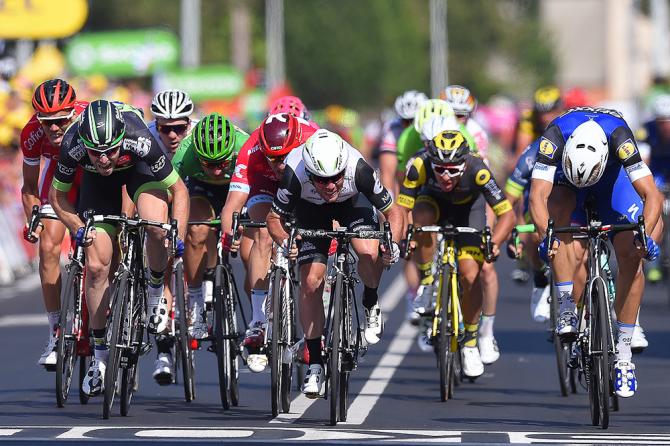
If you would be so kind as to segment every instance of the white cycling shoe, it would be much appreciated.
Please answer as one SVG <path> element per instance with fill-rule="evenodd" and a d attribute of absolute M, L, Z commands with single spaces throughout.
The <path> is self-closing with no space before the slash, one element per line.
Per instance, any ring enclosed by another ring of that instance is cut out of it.
<path fill-rule="evenodd" d="M 164 332 L 167 328 L 169 320 L 169 314 L 167 300 L 163 295 L 158 296 L 149 296 L 147 331 L 152 334 L 159 334 Z"/>
<path fill-rule="evenodd" d="M 364 335 L 367 342 L 372 345 L 377 343 L 380 341 L 383 331 L 383 322 L 381 310 L 378 304 L 376 304 L 369 310 L 365 308 L 366 321 Z"/>
<path fill-rule="evenodd" d="M 47 367 L 51 367 L 56 366 L 57 362 L 57 339 L 55 331 L 54 333 L 50 334 L 49 338 L 41 355 L 38 361 L 38 365 Z"/>
<path fill-rule="evenodd" d="M 192 322 L 188 330 L 189 336 L 193 339 L 200 340 L 209 337 L 208 327 L 204 319 L 203 309 L 199 304 L 194 304 L 191 313 L 191 320 Z"/>
<path fill-rule="evenodd" d="M 152 376 L 157 383 L 162 386 L 172 384 L 173 380 L 173 366 L 172 355 L 168 353 L 159 353 L 157 358 L 155 362 L 155 366 L 154 371 Z"/>
<path fill-rule="evenodd" d="M 436 294 L 436 287 L 434 283 L 430 285 L 420 285 L 417 291 L 413 304 L 414 311 L 420 315 L 430 312 L 432 305 L 433 299 Z"/>
<path fill-rule="evenodd" d="M 314 399 L 323 396 L 324 391 L 323 382 L 324 378 L 323 367 L 318 364 L 311 364 L 305 376 L 302 388 L 302 392 L 306 397 Z"/>
<path fill-rule="evenodd" d="M 649 344 L 644 333 L 643 328 L 639 325 L 634 326 L 633 334 L 631 340 L 631 350 L 635 353 L 641 353 Z"/>
<path fill-rule="evenodd" d="M 461 350 L 461 356 L 462 370 L 464 375 L 469 378 L 476 378 L 480 376 L 484 373 L 484 365 L 481 358 L 479 350 L 477 346 L 471 347 L 464 346 Z"/>
<path fill-rule="evenodd" d="M 637 383 L 635 371 L 635 366 L 631 361 L 615 361 L 615 380 L 614 384 L 616 393 L 619 397 L 626 398 L 632 397 L 635 393 L 637 389 Z"/>
<path fill-rule="evenodd" d="M 478 347 L 479 349 L 481 362 L 486 365 L 492 364 L 498 360 L 500 356 L 499 348 L 498 348 L 496 340 L 493 336 L 480 336 L 478 339 Z"/>
<path fill-rule="evenodd" d="M 90 396 L 95 396 L 101 394 L 104 390 L 104 380 L 106 368 L 106 363 L 98 360 L 94 358 L 91 363 L 82 383 L 82 392 Z"/>

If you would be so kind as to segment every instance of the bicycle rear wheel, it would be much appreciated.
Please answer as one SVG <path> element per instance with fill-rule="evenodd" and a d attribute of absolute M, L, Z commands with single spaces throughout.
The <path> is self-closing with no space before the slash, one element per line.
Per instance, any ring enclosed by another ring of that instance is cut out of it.
<path fill-rule="evenodd" d="M 568 361 L 571 351 L 570 344 L 564 344 L 556 332 L 556 325 L 559 312 L 559 306 L 555 288 L 550 279 L 550 322 L 551 338 L 554 348 L 558 375 L 559 387 L 562 396 L 568 396 L 571 385 L 570 369 L 568 367 Z"/>
<path fill-rule="evenodd" d="M 339 389 L 341 381 L 342 348 L 341 341 L 342 310 L 343 302 L 343 283 L 341 275 L 338 274 L 331 296 L 332 304 L 332 317 L 330 327 L 330 354 L 328 360 L 328 379 L 330 406 L 330 414 L 329 419 L 330 425 L 336 425 L 340 417 L 339 411 L 340 407 L 338 400 L 340 393 Z"/>
<path fill-rule="evenodd" d="M 109 419 L 116 391 L 117 382 L 123 349 L 122 345 L 123 341 L 122 337 L 124 328 L 124 322 L 128 316 L 129 272 L 124 270 L 117 281 L 113 300 L 111 320 L 107 328 L 107 343 L 109 351 L 107 366 L 104 378 L 104 386 L 103 419 Z"/>
<path fill-rule="evenodd" d="M 76 358 L 76 352 L 75 352 L 77 332 L 76 321 L 82 315 L 77 315 L 75 298 L 78 294 L 79 283 L 77 275 L 73 272 L 68 272 L 62 285 L 61 311 L 57 330 L 58 334 L 56 376 L 56 397 L 58 407 L 64 407 L 68 397 L 72 380 Z"/>
<path fill-rule="evenodd" d="M 174 292 L 178 314 L 178 326 L 175 335 L 177 342 L 177 348 L 179 352 L 179 358 L 182 371 L 185 401 L 189 402 L 195 399 L 195 388 L 193 366 L 194 354 L 190 347 L 188 335 L 188 326 L 186 314 L 187 310 L 185 299 L 183 267 L 183 263 L 180 260 L 174 267 L 174 279 L 175 288 Z"/>
<path fill-rule="evenodd" d="M 226 330 L 223 326 L 227 325 L 224 302 L 227 291 L 227 286 L 222 265 L 217 265 L 215 272 L 215 277 L 213 291 L 214 315 L 214 342 L 217 361 L 220 396 L 222 405 L 225 410 L 230 409 L 230 403 L 228 397 L 228 391 L 230 379 L 230 359 L 227 353 L 229 352 L 228 341 L 223 337 Z"/>

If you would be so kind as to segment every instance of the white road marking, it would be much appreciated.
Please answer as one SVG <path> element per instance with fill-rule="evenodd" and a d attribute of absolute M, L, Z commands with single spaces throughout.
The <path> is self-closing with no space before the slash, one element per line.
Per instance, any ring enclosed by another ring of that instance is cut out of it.
<path fill-rule="evenodd" d="M 22 431 L 22 429 L 0 429 L 0 436 L 11 436 L 17 433 Z"/>
<path fill-rule="evenodd" d="M 0 328 L 6 327 L 29 326 L 37 326 L 42 325 L 46 326 L 48 323 L 47 315 L 44 313 L 38 313 L 36 314 L 21 314 L 4 316 L 0 317 Z"/>
<path fill-rule="evenodd" d="M 252 436 L 254 432 L 253 430 L 212 429 L 160 429 L 142 430 L 135 433 L 135 437 L 174 438 L 244 438 Z"/>
<path fill-rule="evenodd" d="M 394 310 L 405 294 L 407 287 L 403 274 L 399 274 L 388 287 L 383 295 L 379 299 L 381 309 L 384 313 L 389 314 Z M 291 413 L 282 413 L 268 423 L 273 424 L 282 424 L 293 423 L 302 417 L 306 412 L 318 399 L 310 399 L 300 394 L 291 403 Z"/>
<path fill-rule="evenodd" d="M 360 392 L 352 402 L 348 411 L 348 418 L 345 424 L 352 425 L 359 425 L 364 422 L 388 385 L 393 375 L 412 345 L 416 336 L 417 329 L 411 325 L 408 321 L 404 321 L 390 345 L 387 351 L 382 357 L 370 375 Z"/>

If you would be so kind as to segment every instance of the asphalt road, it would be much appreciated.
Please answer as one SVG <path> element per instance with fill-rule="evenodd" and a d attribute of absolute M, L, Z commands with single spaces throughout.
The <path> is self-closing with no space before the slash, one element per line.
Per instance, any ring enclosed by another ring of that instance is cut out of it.
<path fill-rule="evenodd" d="M 281 441 L 300 445 L 311 439 L 323 443 L 477 443 L 670 444 L 670 382 L 667 371 L 670 364 L 670 311 L 664 290 L 656 286 L 647 288 L 641 319 L 651 346 L 635 358 L 640 389 L 635 397 L 621 402 L 621 411 L 612 415 L 608 431 L 590 426 L 587 395 L 583 389 L 567 398 L 560 395 L 552 347 L 547 341 L 546 327 L 531 321 L 529 310 L 530 285 L 515 285 L 509 278 L 512 262 L 503 258 L 497 264 L 502 288 L 494 331 L 503 356 L 474 383 L 465 383 L 456 389 L 455 400 L 439 402 L 439 381 L 434 354 L 422 353 L 415 344 L 416 329 L 405 323 L 404 285 L 399 267 L 387 272 L 380 287 L 387 325 L 382 343 L 372 346 L 351 379 L 349 421 L 334 427 L 327 426 L 328 402 L 308 400 L 295 392 L 291 412 L 272 420 L 269 397 L 269 371 L 258 375 L 242 370 L 240 406 L 224 412 L 220 404 L 214 354 L 202 350 L 196 353 L 197 400 L 185 404 L 181 385 L 160 387 L 151 380 L 154 351 L 141 359 L 141 380 L 128 417 L 120 417 L 117 404 L 111 420 L 101 420 L 101 397 L 93 399 L 86 405 L 79 404 L 75 383 L 66 408 L 57 408 L 55 398 L 55 375 L 35 365 L 45 340 L 47 328 L 37 280 L 27 279 L 12 287 L 0 288 L 0 352 L 4 366 L 0 367 L 0 441 L 33 442 L 45 440 L 58 443 L 75 439 L 96 439 L 102 443 L 124 441 L 181 441 L 191 443 L 215 441 L 232 444 L 251 442 L 267 443 Z"/>

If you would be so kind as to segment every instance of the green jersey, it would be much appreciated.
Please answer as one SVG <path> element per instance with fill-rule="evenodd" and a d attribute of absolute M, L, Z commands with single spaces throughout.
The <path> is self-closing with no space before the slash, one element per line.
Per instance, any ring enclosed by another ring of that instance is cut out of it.
<path fill-rule="evenodd" d="M 414 127 L 411 125 L 405 128 L 398 139 L 397 145 L 398 171 L 403 172 L 405 171 L 407 162 L 418 152 L 425 147 L 424 146 L 419 134 Z M 459 126 L 459 130 L 464 136 L 472 152 L 478 153 L 478 149 L 474 139 L 470 132 L 466 129 L 465 125 L 461 124 Z"/>
<path fill-rule="evenodd" d="M 207 175 L 197 157 L 193 141 L 193 135 L 191 134 L 184 138 L 171 161 L 176 171 L 182 179 L 191 178 L 206 183 L 216 185 L 222 185 L 229 184 L 235 169 L 235 161 L 240 149 L 250 136 L 235 125 L 235 144 L 233 152 L 233 157 L 227 167 L 222 177 L 216 179 Z"/>

